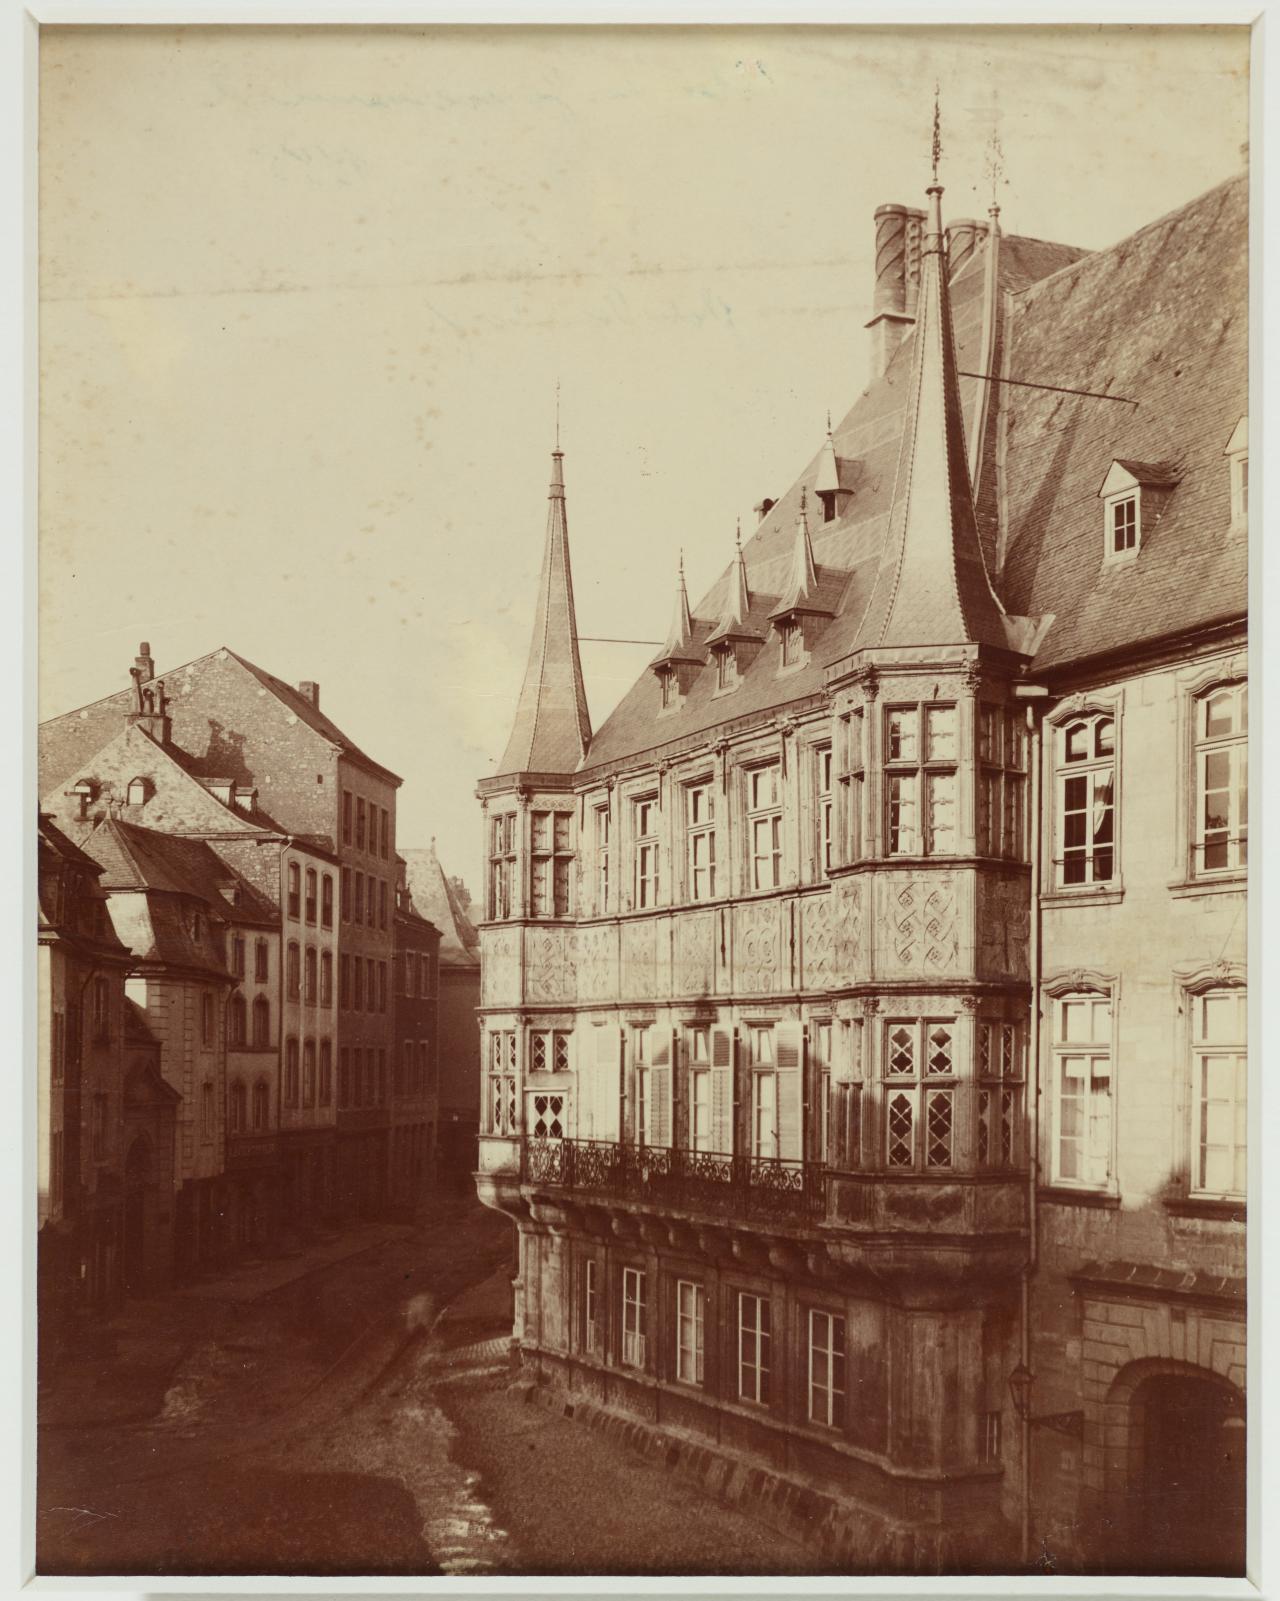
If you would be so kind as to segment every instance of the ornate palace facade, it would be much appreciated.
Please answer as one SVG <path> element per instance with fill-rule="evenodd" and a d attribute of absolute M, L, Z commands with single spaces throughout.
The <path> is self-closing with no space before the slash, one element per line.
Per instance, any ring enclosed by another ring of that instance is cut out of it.
<path fill-rule="evenodd" d="M 925 211 L 880 207 L 872 324 L 877 375 L 696 609 L 679 575 L 671 630 L 652 666 L 593 735 L 578 658 L 561 457 L 556 451 L 530 661 L 506 753 L 480 787 L 488 858 L 480 1007 L 486 1079 L 479 1194 L 517 1219 L 521 1249 L 514 1331 L 532 1377 L 655 1430 L 690 1472 L 727 1461 L 856 1567 L 880 1572 L 1015 1566 L 1043 1548 L 1062 1567 L 1242 1571 L 1247 416 L 1245 182 L 1238 179 L 1096 255 L 963 221 L 944 229 L 936 184 Z"/>

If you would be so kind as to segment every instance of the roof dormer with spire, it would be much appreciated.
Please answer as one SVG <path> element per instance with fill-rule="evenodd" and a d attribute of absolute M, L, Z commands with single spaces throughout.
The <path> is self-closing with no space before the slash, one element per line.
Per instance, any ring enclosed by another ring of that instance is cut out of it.
<path fill-rule="evenodd" d="M 689 603 L 682 552 L 678 566 L 675 598 L 671 623 L 662 648 L 651 664 L 651 670 L 657 675 L 662 691 L 662 711 L 672 710 L 680 704 L 698 670 L 704 665 L 705 658 L 694 646 L 694 624 Z"/>
<path fill-rule="evenodd" d="M 791 566 L 783 596 L 770 615 L 770 620 L 781 641 L 781 667 L 787 669 L 803 665 L 825 623 L 835 615 L 844 576 L 827 570 L 820 571 L 815 561 L 808 524 L 807 495 L 803 489 L 795 524 Z"/>
<path fill-rule="evenodd" d="M 496 773 L 501 776 L 527 772 L 550 775 L 571 773 L 584 758 L 590 743 L 591 728 L 579 653 L 569 551 L 562 452 L 558 444 L 553 452 L 544 553 L 537 595 L 528 661 L 511 734 Z"/>
<path fill-rule="evenodd" d="M 763 634 L 750 620 L 751 598 L 741 540 L 740 521 L 735 536 L 735 555 L 727 575 L 725 593 L 720 614 L 705 642 L 705 648 L 717 666 L 718 692 L 735 688 L 745 667 L 763 643 Z"/>

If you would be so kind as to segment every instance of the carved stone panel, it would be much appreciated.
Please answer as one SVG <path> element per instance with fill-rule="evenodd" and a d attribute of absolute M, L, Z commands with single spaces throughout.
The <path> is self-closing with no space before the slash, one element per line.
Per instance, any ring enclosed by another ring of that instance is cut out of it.
<path fill-rule="evenodd" d="M 878 881 L 877 967 L 881 972 L 930 976 L 952 976 L 961 969 L 958 906 L 958 887 L 955 875 L 939 872 L 914 875 L 887 875 Z"/>
<path fill-rule="evenodd" d="M 675 968 L 673 988 L 675 993 L 684 997 L 711 995 L 714 990 L 714 926 L 712 913 L 678 914 L 675 919 Z"/>
<path fill-rule="evenodd" d="M 984 978 L 1026 980 L 1029 972 L 1030 913 L 1028 882 L 1022 878 L 999 879 L 985 878 L 979 880 L 977 929 L 979 974 Z"/>
<path fill-rule="evenodd" d="M 580 929 L 577 934 L 576 979 L 579 1000 L 583 1002 L 608 1002 L 616 999 L 616 963 L 615 959 L 617 931 L 613 924 Z"/>
<path fill-rule="evenodd" d="M 759 901 L 739 905 L 736 911 L 736 933 L 734 947 L 734 985 L 744 993 L 769 994 L 780 989 L 782 905 L 775 901 Z"/>
<path fill-rule="evenodd" d="M 847 878 L 837 882 L 833 887 L 832 917 L 834 941 L 835 983 L 844 984 L 855 982 L 864 976 L 863 912 L 865 885 L 861 878 Z"/>
<path fill-rule="evenodd" d="M 568 952 L 569 930 L 561 927 L 528 929 L 526 936 L 526 1000 L 537 1003 L 562 1003 L 574 1000 L 574 975 Z"/>
<path fill-rule="evenodd" d="M 651 918 L 641 921 L 625 923 L 622 927 L 621 958 L 621 994 L 628 998 L 651 998 L 656 994 L 655 923 Z"/>
<path fill-rule="evenodd" d="M 804 988 L 824 988 L 833 984 L 836 960 L 835 892 L 829 894 L 808 896 L 801 903 L 801 938 L 802 982 Z"/>
<path fill-rule="evenodd" d="M 482 995 L 486 1005 L 518 1005 L 522 999 L 518 931 L 511 929 L 484 932 L 481 939 Z"/>

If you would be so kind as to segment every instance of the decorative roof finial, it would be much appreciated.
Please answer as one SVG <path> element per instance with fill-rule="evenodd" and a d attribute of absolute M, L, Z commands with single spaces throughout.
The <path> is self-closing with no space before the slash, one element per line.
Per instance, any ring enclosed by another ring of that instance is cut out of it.
<path fill-rule="evenodd" d="M 828 406 L 826 415 L 827 425 L 827 433 L 830 438 L 832 431 L 831 411 Z"/>
<path fill-rule="evenodd" d="M 557 375 L 555 395 L 555 452 L 560 452 L 560 379 Z"/>
<path fill-rule="evenodd" d="M 940 85 L 936 80 L 935 85 L 935 97 L 932 138 L 932 171 L 934 184 L 938 183 L 939 165 L 942 152 L 940 114 Z"/>
<path fill-rule="evenodd" d="M 735 545 L 739 555 L 741 554 L 741 519 L 739 514 L 736 521 Z"/>
<path fill-rule="evenodd" d="M 1001 183 L 1005 181 L 1003 175 L 1003 150 L 997 121 L 993 120 L 993 124 L 984 159 L 985 173 L 990 183 L 991 193 L 990 215 L 999 216 L 998 190 Z"/>

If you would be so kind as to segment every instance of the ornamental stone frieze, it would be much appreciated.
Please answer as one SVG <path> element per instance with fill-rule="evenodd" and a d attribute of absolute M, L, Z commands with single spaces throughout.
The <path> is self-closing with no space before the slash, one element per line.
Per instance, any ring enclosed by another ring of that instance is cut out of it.
<path fill-rule="evenodd" d="M 918 874 L 890 873 L 875 877 L 876 911 L 876 968 L 878 976 L 953 975 L 961 970 L 959 903 L 960 881 L 952 874 L 931 872 Z"/>
<path fill-rule="evenodd" d="M 675 994 L 683 996 L 711 995 L 715 989 L 714 934 L 713 914 L 709 912 L 679 914 L 675 915 L 675 968 L 673 988 Z"/>
<path fill-rule="evenodd" d="M 831 893 L 809 896 L 800 901 L 801 923 L 801 986 L 808 989 L 832 986 L 836 981 L 835 896 Z"/>
<path fill-rule="evenodd" d="M 515 1005 L 522 999 L 519 931 L 515 929 L 485 930 L 481 933 L 482 983 L 483 1002 L 486 1006 Z"/>
<path fill-rule="evenodd" d="M 735 935 L 733 973 L 734 986 L 739 992 L 749 994 L 770 994 L 789 986 L 782 973 L 781 945 L 783 904 L 773 899 L 739 904 L 735 909 Z"/>
<path fill-rule="evenodd" d="M 532 927 L 525 934 L 525 979 L 527 999 L 534 1002 L 549 1003 L 571 1002 L 575 997 L 575 975 L 569 947 L 574 931 L 567 927 Z"/>
<path fill-rule="evenodd" d="M 623 924 L 621 931 L 621 988 L 625 999 L 652 999 L 657 992 L 656 932 L 658 924 L 651 917 Z"/>

